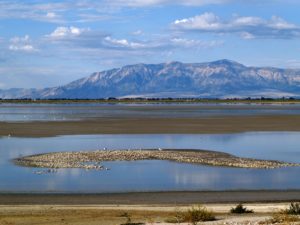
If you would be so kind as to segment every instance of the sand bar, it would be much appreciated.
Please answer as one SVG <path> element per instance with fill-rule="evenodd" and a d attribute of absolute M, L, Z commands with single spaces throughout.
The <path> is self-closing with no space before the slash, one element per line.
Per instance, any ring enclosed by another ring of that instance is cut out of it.
<path fill-rule="evenodd" d="M 45 168 L 73 168 L 94 169 L 99 170 L 106 169 L 100 164 L 104 161 L 126 161 L 149 160 L 165 160 L 183 163 L 189 163 L 214 166 L 236 167 L 241 168 L 259 168 L 268 169 L 293 166 L 300 166 L 300 164 L 294 163 L 289 163 L 272 160 L 261 160 L 237 157 L 233 155 L 226 153 L 214 151 L 183 149 L 143 149 L 139 150 L 101 150 L 91 151 L 69 152 L 54 152 L 21 157 L 14 159 L 14 163 L 21 166 Z"/>
<path fill-rule="evenodd" d="M 236 116 L 192 118 L 134 118 L 116 117 L 74 121 L 48 121 L 44 122 L 40 121 L 32 122 L 0 122 L 0 136 L 35 137 L 43 137 L 60 135 L 91 134 L 178 134 L 201 134 L 232 133 L 252 131 L 300 131 L 300 115 L 270 115 L 266 116 Z"/>

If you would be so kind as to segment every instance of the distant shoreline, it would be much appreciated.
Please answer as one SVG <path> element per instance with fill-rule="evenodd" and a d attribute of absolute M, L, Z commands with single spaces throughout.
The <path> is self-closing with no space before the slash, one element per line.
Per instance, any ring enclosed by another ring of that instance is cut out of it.
<path fill-rule="evenodd" d="M 197 103 L 226 103 L 231 104 L 229 103 L 260 104 L 295 104 L 300 103 L 300 99 L 292 98 L 268 98 L 263 97 L 259 98 L 230 98 L 226 99 L 210 98 L 120 98 L 86 99 L 32 99 L 28 98 L 20 99 L 0 99 L 0 103 L 29 104 L 57 104 L 80 103 L 105 103 L 116 104 L 120 103 L 129 104 L 138 104 L 138 103 L 142 104 L 153 103 L 153 104 L 158 103 L 186 103 L 190 104 Z"/>
<path fill-rule="evenodd" d="M 300 201 L 300 190 L 240 190 L 232 191 L 177 191 L 155 192 L 137 192 L 115 193 L 37 193 L 0 193 L 0 199 L 1 205 L 32 205 L 36 204 L 43 205 L 51 204 L 56 205 L 87 205 L 98 204 L 105 205 L 114 204 L 145 205 L 154 204 L 164 205 L 175 204 L 179 205 L 188 204 L 211 203 L 238 203 L 242 202 L 247 203 L 285 202 Z"/>

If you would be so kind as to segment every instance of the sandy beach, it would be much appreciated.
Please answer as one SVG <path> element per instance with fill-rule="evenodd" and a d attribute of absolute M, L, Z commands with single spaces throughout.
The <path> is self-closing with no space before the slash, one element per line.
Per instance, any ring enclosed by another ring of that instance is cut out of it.
<path fill-rule="evenodd" d="M 171 224 L 164 221 L 171 218 L 179 211 L 184 211 L 189 209 L 192 205 L 185 205 L 179 206 L 173 205 L 171 206 L 141 205 L 74 205 L 70 206 L 66 205 L 33 205 L 5 206 L 0 206 L 0 224 L 51 224 L 78 224 L 76 225 L 86 224 L 109 225 L 125 223 L 129 214 L 132 222 L 147 224 L 161 224 Z M 202 222 L 197 224 L 212 224 L 216 225 L 221 224 L 256 224 L 264 222 L 270 219 L 274 213 L 278 212 L 287 208 L 289 204 L 285 202 L 283 203 L 278 203 L 275 205 L 271 203 L 266 204 L 266 203 L 245 204 L 245 207 L 254 211 L 255 213 L 239 215 L 229 214 L 229 210 L 236 205 L 234 204 L 205 204 L 204 206 L 209 210 L 213 210 L 216 216 L 216 221 L 208 222 Z M 189 223 L 180 223 L 186 225 Z"/>

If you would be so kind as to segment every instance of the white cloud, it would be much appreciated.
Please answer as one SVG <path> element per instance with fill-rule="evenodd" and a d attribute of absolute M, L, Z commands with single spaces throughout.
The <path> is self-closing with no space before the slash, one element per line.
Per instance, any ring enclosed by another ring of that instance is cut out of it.
<path fill-rule="evenodd" d="M 221 41 L 208 41 L 198 40 L 182 38 L 173 38 L 170 40 L 174 47 L 195 48 L 209 48 L 218 46 L 224 43 Z"/>
<path fill-rule="evenodd" d="M 18 45 L 20 46 L 14 45 L 10 45 L 9 48 L 10 50 L 17 51 L 24 51 L 31 52 L 35 50 L 33 46 L 28 44 L 24 45 Z"/>
<path fill-rule="evenodd" d="M 37 50 L 31 43 L 30 37 L 27 35 L 23 36 L 25 37 L 14 37 L 10 39 L 9 50 L 14 51 L 32 52 L 38 51 Z"/>
<path fill-rule="evenodd" d="M 216 15 L 215 14 L 206 12 L 206 13 L 192 17 L 175 20 L 172 24 L 172 27 L 176 29 L 188 31 L 210 32 L 217 33 L 239 33 L 242 38 L 248 39 L 252 39 L 257 37 L 262 38 L 281 38 L 285 39 L 297 37 L 300 37 L 300 27 L 294 24 L 290 23 L 286 21 L 282 18 L 274 16 L 269 20 L 264 19 L 259 17 L 251 17 L 235 16 L 228 20 L 223 20 Z"/>
<path fill-rule="evenodd" d="M 73 0 L 75 1 L 68 0 L 66 1 L 62 0 L 52 1 L 48 0 L 42 1 L 32 1 L 16 0 L 12 1 L 6 0 L 0 0 L 0 18 L 11 18 L 28 19 L 40 21 L 44 21 L 54 23 L 61 23 L 78 21 L 81 22 L 97 21 L 111 18 L 107 15 L 109 15 L 119 11 L 117 10 L 123 8 L 150 7 L 154 6 L 175 5 L 197 6 L 209 4 L 221 4 L 236 0 L 184 0 L 186 1 L 178 0 L 101 0 L 97 1 L 93 0 Z"/>
<path fill-rule="evenodd" d="M 57 18 L 58 16 L 56 13 L 52 12 L 47 12 L 46 16 L 44 17 L 51 19 Z"/>
<path fill-rule="evenodd" d="M 126 39 L 116 39 L 112 38 L 109 36 L 108 36 L 104 38 L 105 43 L 106 43 L 112 46 L 113 48 L 113 46 L 118 47 L 123 47 L 136 49 L 139 48 L 145 48 L 146 46 L 145 44 L 138 42 L 131 42 Z"/>
<path fill-rule="evenodd" d="M 291 59 L 285 62 L 285 67 L 290 68 L 294 68 L 299 69 L 300 67 L 300 60 L 298 59 Z M 279 65 L 277 64 L 281 62 L 278 62 L 274 63 L 274 65 L 275 67 Z"/>
<path fill-rule="evenodd" d="M 244 39 L 249 40 L 253 39 L 256 37 L 252 34 L 247 32 L 241 32 L 240 36 Z"/>
<path fill-rule="evenodd" d="M 272 16 L 271 20 L 269 24 L 269 26 L 274 28 L 277 29 L 299 29 L 299 27 L 293 24 L 289 23 L 281 18 L 276 16 Z"/>
<path fill-rule="evenodd" d="M 76 18 L 74 22 L 84 23 L 88 22 L 92 22 L 99 21 L 108 20 L 114 18 L 113 16 L 106 14 L 108 15 L 100 14 L 98 13 L 100 12 L 93 13 L 95 12 L 89 12 L 87 13 L 82 13 L 78 14 L 78 18 L 77 19 Z"/>
<path fill-rule="evenodd" d="M 72 26 L 68 27 L 64 27 L 60 26 L 62 27 L 58 27 L 49 35 L 48 35 L 49 37 L 57 39 L 69 37 L 75 37 L 80 35 L 84 32 L 88 30 L 89 29 L 84 28 L 80 28 Z"/>
<path fill-rule="evenodd" d="M 222 28 L 222 23 L 221 25 L 220 20 L 215 14 L 211 13 L 203 13 L 205 14 L 195 16 L 195 17 L 186 18 L 178 20 L 177 20 L 173 23 L 175 27 L 184 29 L 195 30 L 208 30 L 206 31 L 213 30 L 218 30 Z"/>
<path fill-rule="evenodd" d="M 262 1 L 256 0 L 247 0 L 249 1 L 241 0 L 98 0 L 100 1 L 92 0 L 59 0 L 53 1 L 49 0 L 41 1 L 36 0 L 32 1 L 16 0 L 12 1 L 6 0 L 0 0 L 0 18 L 12 18 L 27 19 L 57 23 L 75 22 L 76 21 L 83 22 L 96 21 L 110 19 L 110 15 L 120 11 L 117 9 L 127 8 L 131 8 L 161 6 L 175 5 L 188 6 L 199 6 L 215 4 L 240 3 L 241 4 L 267 4 L 274 3 L 299 4 L 299 1 L 293 0 L 266 0 Z"/>
<path fill-rule="evenodd" d="M 58 27 L 50 34 L 45 36 L 46 41 L 50 41 L 57 44 L 63 44 L 64 47 L 69 46 L 73 46 L 74 48 L 93 49 L 125 49 L 130 50 L 139 49 L 148 47 L 145 42 L 139 41 L 131 41 L 127 39 L 123 38 L 120 39 L 114 38 L 110 35 L 104 33 L 98 32 L 93 31 L 88 28 L 80 28 L 72 26 L 70 27 Z"/>
<path fill-rule="evenodd" d="M 141 30 L 137 30 L 133 32 L 132 33 L 132 34 L 138 36 L 143 34 L 143 31 Z"/>
<path fill-rule="evenodd" d="M 57 3 L 50 2 L 38 3 L 36 2 L 32 3 L 32 2 L 28 4 L 23 1 L 18 0 L 14 1 L 8 1 L 2 0 L 4 1 L 0 1 L 0 19 L 3 18 L 11 18 L 28 19 L 42 21 L 58 23 L 64 22 L 63 21 L 62 17 L 57 13 L 63 11 L 67 9 L 67 4 L 63 3 L 55 2 Z"/>
<path fill-rule="evenodd" d="M 98 50 L 102 49 L 105 50 L 134 51 L 142 50 L 153 51 L 159 51 L 163 49 L 184 48 L 203 48 L 214 47 L 222 44 L 224 42 L 214 40 L 210 41 L 196 40 L 179 37 L 174 37 L 171 35 L 152 35 L 146 40 L 144 36 L 142 37 L 137 37 L 142 34 L 142 30 L 137 30 L 135 33 L 136 38 L 130 40 L 129 38 L 116 38 L 109 34 L 102 33 L 98 32 L 85 28 L 80 28 L 70 26 L 72 27 L 58 27 L 50 34 L 45 36 L 47 42 L 50 41 L 53 43 L 60 45 L 65 48 L 68 46 L 72 46 L 72 48 L 81 49 Z"/>
<path fill-rule="evenodd" d="M 223 43 L 219 41 L 200 40 L 184 37 L 177 33 L 175 37 L 172 33 L 162 34 L 158 34 L 135 36 L 125 35 L 127 36 L 116 36 L 112 34 L 76 26 L 71 27 L 67 26 L 61 26 L 55 28 L 41 39 L 39 41 L 39 52 L 41 53 L 39 57 L 44 58 L 46 57 L 61 61 L 84 61 L 88 63 L 101 63 L 101 65 L 108 63 L 112 66 L 120 65 L 143 60 L 144 61 L 155 59 L 156 61 L 175 60 L 168 55 L 171 51 L 175 55 L 188 52 L 192 52 L 196 53 L 199 49 L 215 48 Z"/>

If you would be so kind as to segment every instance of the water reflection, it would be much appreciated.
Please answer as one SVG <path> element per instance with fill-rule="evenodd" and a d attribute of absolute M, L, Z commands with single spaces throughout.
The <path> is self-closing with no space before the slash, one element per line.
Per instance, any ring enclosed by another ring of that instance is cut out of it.
<path fill-rule="evenodd" d="M 151 161 L 123 162 L 103 162 L 105 167 L 112 168 L 108 171 L 87 171 L 80 169 L 59 169 L 57 173 L 38 175 L 33 173 L 39 169 L 14 166 L 10 160 L 20 156 L 55 151 L 70 151 L 102 149 L 106 148 L 110 149 L 167 148 L 186 148 L 220 150 L 240 156 L 280 160 L 285 160 L 291 162 L 300 162 L 300 132 L 260 132 L 256 133 L 248 133 L 216 135 L 97 135 L 64 136 L 47 138 L 10 138 L 4 137 L 0 138 L 0 191 L 25 192 L 110 192 L 135 191 L 182 190 L 193 190 L 270 189 L 300 189 L 300 179 L 295 179 L 300 174 L 300 168 L 284 168 L 267 170 L 255 169 L 245 169 L 214 167 L 195 165 L 155 160 Z"/>

